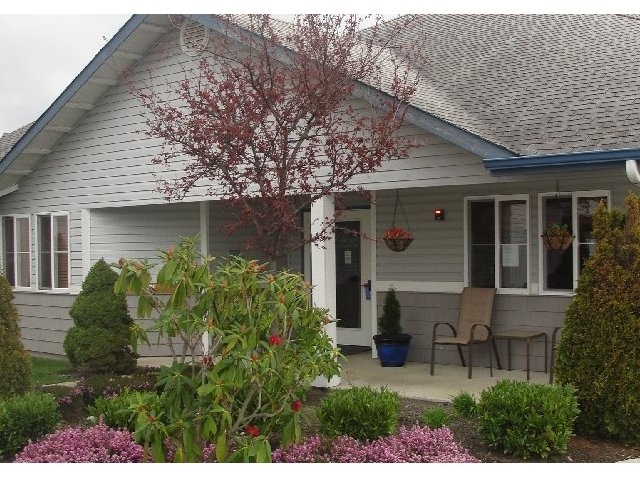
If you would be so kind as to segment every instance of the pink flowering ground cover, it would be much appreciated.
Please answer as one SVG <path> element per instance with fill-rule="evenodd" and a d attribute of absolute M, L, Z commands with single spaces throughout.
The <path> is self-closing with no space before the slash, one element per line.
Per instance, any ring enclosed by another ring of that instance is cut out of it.
<path fill-rule="evenodd" d="M 142 461 L 143 455 L 143 448 L 134 441 L 133 433 L 122 430 L 115 430 L 103 424 L 88 428 L 66 428 L 47 435 L 36 442 L 30 443 L 15 457 L 14 463 L 138 463 Z"/>
<path fill-rule="evenodd" d="M 366 442 L 362 442 L 347 436 L 342 436 L 332 441 L 316 435 L 299 444 L 295 444 L 285 449 L 278 449 L 273 452 L 273 463 L 478 463 L 479 461 L 454 441 L 452 432 L 446 427 L 435 429 L 416 425 L 411 427 L 400 427 L 398 434 Z"/>

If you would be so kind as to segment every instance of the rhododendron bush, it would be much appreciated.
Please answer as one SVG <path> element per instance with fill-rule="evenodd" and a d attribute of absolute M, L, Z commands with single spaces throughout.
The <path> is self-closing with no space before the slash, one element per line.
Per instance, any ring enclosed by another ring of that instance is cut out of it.
<path fill-rule="evenodd" d="M 268 271 L 264 264 L 235 257 L 214 266 L 212 257 L 205 258 L 197 252 L 195 238 L 184 238 L 174 247 L 162 253 L 156 281 L 152 283 L 150 262 L 122 259 L 118 264 L 120 275 L 115 287 L 119 292 L 130 292 L 138 296 L 138 318 L 155 316 L 152 329 L 162 338 L 178 338 L 182 344 L 180 356 L 174 349 L 174 364 L 160 369 L 158 385 L 164 388 L 162 408 L 148 404 L 141 395 L 132 408 L 137 411 L 136 439 L 150 449 L 155 460 L 166 459 L 166 440 L 172 443 L 176 461 L 201 461 L 201 444 L 215 443 L 217 461 L 270 461 L 269 437 L 276 435 L 283 446 L 300 438 L 299 418 L 305 395 L 313 380 L 320 376 L 332 377 L 339 373 L 338 354 L 325 330 L 325 325 L 331 321 L 326 310 L 312 307 L 310 286 L 298 274 Z M 133 331 L 135 339 L 148 340 L 147 330 L 138 327 Z M 171 292 L 162 296 L 157 292 Z"/>

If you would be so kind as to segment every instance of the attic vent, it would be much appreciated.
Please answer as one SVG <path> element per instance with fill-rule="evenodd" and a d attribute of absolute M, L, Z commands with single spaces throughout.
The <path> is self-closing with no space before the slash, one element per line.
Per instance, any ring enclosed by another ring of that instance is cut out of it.
<path fill-rule="evenodd" d="M 193 57 L 198 56 L 208 45 L 210 32 L 209 28 L 191 19 L 185 19 L 182 24 L 180 32 L 180 45 L 183 53 Z"/>

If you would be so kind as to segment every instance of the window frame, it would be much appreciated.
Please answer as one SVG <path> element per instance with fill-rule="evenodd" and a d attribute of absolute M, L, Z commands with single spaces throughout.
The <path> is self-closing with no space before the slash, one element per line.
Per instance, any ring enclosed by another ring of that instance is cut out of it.
<path fill-rule="evenodd" d="M 493 200 L 494 204 L 494 266 L 495 276 L 494 283 L 497 293 L 504 294 L 529 294 L 531 287 L 531 270 L 530 266 L 531 238 L 531 234 L 530 225 L 531 221 L 530 204 L 530 194 L 514 194 L 512 195 L 496 195 L 470 196 L 464 197 L 464 258 L 463 262 L 464 266 L 464 286 L 470 286 L 470 230 L 469 221 L 470 217 L 469 210 L 470 203 L 474 201 L 482 201 Z M 526 240 L 526 270 L 527 288 L 508 288 L 500 287 L 501 281 L 501 263 L 500 220 L 500 203 L 506 201 L 524 201 L 526 214 L 526 227 L 527 231 Z"/>
<path fill-rule="evenodd" d="M 30 291 L 33 287 L 33 257 L 32 250 L 33 246 L 32 241 L 32 222 L 31 215 L 27 214 L 9 214 L 0 216 L 0 250 L 1 260 L 4 260 L 5 256 L 4 225 L 4 218 L 12 218 L 14 222 L 13 239 L 15 250 L 13 253 L 14 259 L 14 273 L 13 284 L 11 287 L 13 291 Z M 17 230 L 15 226 L 15 220 L 19 218 L 26 218 L 28 222 L 29 246 L 28 254 L 29 276 L 29 286 L 18 286 L 17 283 L 18 266 L 17 257 L 18 253 L 17 242 Z M 6 272 L 2 272 L 6 275 Z"/>
<path fill-rule="evenodd" d="M 579 256 L 579 245 L 577 233 L 578 231 L 577 199 L 583 197 L 591 198 L 596 197 L 605 197 L 607 200 L 607 208 L 611 209 L 612 205 L 611 194 L 611 190 L 581 190 L 577 191 L 566 191 L 546 192 L 538 193 L 538 295 L 574 296 L 578 284 L 579 268 L 578 262 Z M 570 247 L 572 250 L 572 261 L 573 283 L 572 289 L 562 290 L 554 290 L 546 289 L 545 254 L 545 250 L 543 242 L 540 236 L 544 230 L 543 217 L 544 199 L 557 196 L 571 197 L 571 209 L 572 221 L 571 230 L 576 236 Z"/>
<path fill-rule="evenodd" d="M 39 212 L 34 214 L 35 262 L 35 273 L 36 281 L 34 285 L 35 290 L 42 293 L 69 293 L 71 284 L 71 249 L 70 226 L 70 215 L 68 211 L 56 211 L 54 212 Z M 54 217 L 64 217 L 65 215 L 67 219 L 67 268 L 68 276 L 67 287 L 53 287 L 54 281 L 54 276 L 56 275 L 55 264 L 55 253 L 53 233 L 54 235 L 53 221 Z M 52 278 L 51 279 L 52 288 L 41 288 L 40 259 L 41 254 L 40 249 L 40 231 L 39 218 L 48 216 L 51 220 L 51 255 L 50 264 Z"/>

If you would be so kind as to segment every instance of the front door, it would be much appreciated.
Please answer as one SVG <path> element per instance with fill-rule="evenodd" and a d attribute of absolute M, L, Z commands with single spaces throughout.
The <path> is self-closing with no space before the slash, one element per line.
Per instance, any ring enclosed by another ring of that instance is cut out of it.
<path fill-rule="evenodd" d="M 370 292 L 363 286 L 371 279 L 371 254 L 370 225 L 370 210 L 349 210 L 342 213 L 336 225 L 335 245 L 336 251 L 336 315 L 338 320 L 337 327 L 337 343 L 343 345 L 354 345 L 371 347 L 372 342 L 372 305 L 373 301 Z M 305 248 L 305 277 L 310 280 L 310 248 Z"/>

